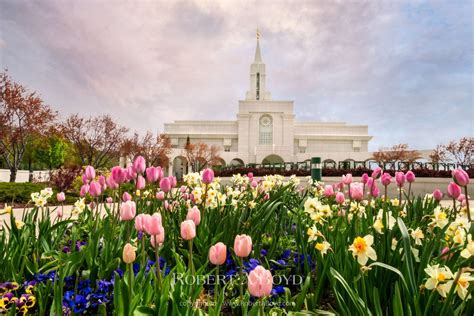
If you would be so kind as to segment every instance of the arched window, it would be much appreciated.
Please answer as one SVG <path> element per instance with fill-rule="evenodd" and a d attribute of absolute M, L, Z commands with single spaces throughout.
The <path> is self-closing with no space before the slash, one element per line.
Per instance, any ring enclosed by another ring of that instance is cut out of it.
<path fill-rule="evenodd" d="M 272 117 L 268 115 L 262 115 L 259 121 L 259 144 L 263 145 L 272 144 L 273 142 L 273 126 Z"/>

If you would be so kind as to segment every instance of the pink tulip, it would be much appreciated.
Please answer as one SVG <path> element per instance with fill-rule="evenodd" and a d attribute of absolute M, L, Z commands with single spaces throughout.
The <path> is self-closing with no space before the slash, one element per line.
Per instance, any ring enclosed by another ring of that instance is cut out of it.
<path fill-rule="evenodd" d="M 145 181 L 144 177 L 142 175 L 138 175 L 136 182 L 136 189 L 141 190 L 143 190 L 144 189 L 146 184 Z"/>
<path fill-rule="evenodd" d="M 364 173 L 361 178 L 361 182 L 364 184 L 367 184 L 367 182 L 369 178 L 368 174 L 366 173 Z"/>
<path fill-rule="evenodd" d="M 254 176 L 252 172 L 249 172 L 247 175 L 247 176 L 249 179 L 253 179 Z"/>
<path fill-rule="evenodd" d="M 386 186 L 390 185 L 390 184 L 392 181 L 392 176 L 388 173 L 385 172 L 381 177 L 381 181 L 382 185 Z"/>
<path fill-rule="evenodd" d="M 112 176 L 110 176 L 106 178 L 106 183 L 109 188 L 114 189 L 118 189 L 119 185 L 114 181 Z"/>
<path fill-rule="evenodd" d="M 186 218 L 188 220 L 192 220 L 195 224 L 197 226 L 200 224 L 201 218 L 200 212 L 197 206 L 193 206 L 193 207 L 189 209 Z"/>
<path fill-rule="evenodd" d="M 460 194 L 458 198 L 456 199 L 460 202 L 463 202 L 466 198 L 464 194 Z"/>
<path fill-rule="evenodd" d="M 335 192 L 334 194 L 334 189 L 332 185 L 325 185 L 323 195 L 326 197 L 330 197 L 334 196 Z"/>
<path fill-rule="evenodd" d="M 135 261 L 136 257 L 136 255 L 134 247 L 129 243 L 128 243 L 124 246 L 123 253 L 123 259 L 124 263 L 129 264 L 133 263 Z"/>
<path fill-rule="evenodd" d="M 210 247 L 209 254 L 209 260 L 212 264 L 217 265 L 221 265 L 225 263 L 226 259 L 227 252 L 227 248 L 226 245 L 221 242 L 219 242 L 212 246 Z"/>
<path fill-rule="evenodd" d="M 346 185 L 348 185 L 352 183 L 352 174 L 345 174 L 347 175 L 343 175 L 342 178 L 342 182 Z"/>
<path fill-rule="evenodd" d="M 85 173 L 84 174 L 88 180 L 92 180 L 94 179 L 96 175 L 94 167 L 91 166 L 87 166 L 85 170 Z"/>
<path fill-rule="evenodd" d="M 373 186 L 370 193 L 373 198 L 376 198 L 380 195 L 380 191 L 378 187 L 377 186 Z"/>
<path fill-rule="evenodd" d="M 248 288 L 251 295 L 258 298 L 268 296 L 270 295 L 272 290 L 273 284 L 273 278 L 271 272 L 267 270 L 261 266 L 258 266 L 248 274 Z"/>
<path fill-rule="evenodd" d="M 377 179 L 381 176 L 382 172 L 382 169 L 380 167 L 376 167 L 373 171 L 371 176 L 373 179 Z"/>
<path fill-rule="evenodd" d="M 58 202 L 63 202 L 65 199 L 65 193 L 63 192 L 59 192 L 61 193 L 57 193 L 56 197 Z"/>
<path fill-rule="evenodd" d="M 135 229 L 140 232 L 143 232 L 144 230 L 144 219 L 146 218 L 145 214 L 140 214 L 135 217 Z"/>
<path fill-rule="evenodd" d="M 258 186 L 258 182 L 256 180 L 252 180 L 251 182 L 251 186 L 252 188 L 256 188 Z"/>
<path fill-rule="evenodd" d="M 130 181 L 136 179 L 137 175 L 137 174 L 133 168 L 132 166 L 128 166 L 125 170 L 126 176 L 126 181 Z"/>
<path fill-rule="evenodd" d="M 208 168 L 207 168 L 203 171 L 202 176 L 202 182 L 206 184 L 209 184 L 213 182 L 214 178 L 214 171 L 212 169 Z"/>
<path fill-rule="evenodd" d="M 467 172 L 464 170 L 460 168 L 459 168 L 452 171 L 452 175 L 455 183 L 462 187 L 464 187 L 468 185 L 470 180 L 469 181 L 469 176 Z"/>
<path fill-rule="evenodd" d="M 143 218 L 144 226 L 145 231 L 150 235 L 159 235 L 163 232 L 162 219 L 161 214 L 157 213 L 156 213 L 151 216 L 150 215 L 146 216 Z"/>
<path fill-rule="evenodd" d="M 252 250 L 252 240 L 250 236 L 244 234 L 242 235 L 238 235 L 235 237 L 234 246 L 234 251 L 237 256 L 242 258 L 244 257 L 248 257 L 250 253 Z"/>
<path fill-rule="evenodd" d="M 165 235 L 165 230 L 163 229 L 161 233 L 158 235 L 152 235 L 150 239 L 150 242 L 153 248 L 156 248 L 156 243 L 157 241 L 158 242 L 158 246 L 162 245 L 164 243 Z M 156 240 L 156 242 L 154 241 Z"/>
<path fill-rule="evenodd" d="M 363 187 L 361 183 L 352 183 L 350 186 L 350 196 L 353 200 L 360 201 L 362 200 L 364 195 L 363 188 Z"/>
<path fill-rule="evenodd" d="M 416 177 L 415 178 L 415 174 L 411 171 L 408 171 L 405 175 L 406 180 L 408 183 L 412 183 L 414 182 Z"/>
<path fill-rule="evenodd" d="M 158 177 L 157 181 L 162 178 L 164 177 L 164 173 L 162 168 L 159 166 L 157 167 L 156 168 L 157 172 L 158 170 Z"/>
<path fill-rule="evenodd" d="M 135 202 L 129 200 L 129 201 L 122 203 L 120 207 L 120 216 L 122 221 L 126 221 L 131 220 L 135 217 L 136 211 L 136 206 Z"/>
<path fill-rule="evenodd" d="M 176 187 L 177 183 L 177 178 L 175 176 L 171 176 L 169 177 L 170 181 L 171 187 L 172 188 Z"/>
<path fill-rule="evenodd" d="M 187 191 L 187 187 L 183 185 L 180 187 L 180 192 L 183 193 L 185 193 Z"/>
<path fill-rule="evenodd" d="M 141 156 L 137 156 L 134 161 L 132 167 L 135 173 L 140 174 L 142 174 L 145 170 L 146 166 L 146 162 L 145 158 Z"/>
<path fill-rule="evenodd" d="M 116 166 L 111 169 L 111 176 L 113 181 L 118 185 L 119 185 L 125 182 L 127 178 L 127 175 L 126 171 L 119 166 Z"/>
<path fill-rule="evenodd" d="M 452 253 L 448 255 L 446 255 L 450 250 L 450 248 L 446 246 L 447 247 L 444 247 L 441 251 L 441 259 L 446 260 L 448 260 L 452 258 L 454 254 Z"/>
<path fill-rule="evenodd" d="M 448 191 L 448 196 L 454 199 L 457 199 L 461 193 L 461 189 L 456 183 L 452 182 L 450 182 L 448 186 L 447 193 Z"/>
<path fill-rule="evenodd" d="M 89 193 L 92 197 L 96 197 L 100 196 L 101 192 L 101 187 L 99 183 L 95 181 L 92 181 L 89 186 Z"/>
<path fill-rule="evenodd" d="M 185 240 L 192 240 L 196 235 L 196 226 L 193 220 L 186 220 L 181 223 L 180 228 L 181 237 Z"/>
<path fill-rule="evenodd" d="M 165 192 L 161 191 L 160 191 L 156 193 L 156 198 L 159 200 L 164 200 L 165 198 Z"/>
<path fill-rule="evenodd" d="M 109 204 L 113 203 L 113 198 L 111 197 L 107 197 L 106 200 L 107 203 Z"/>
<path fill-rule="evenodd" d="M 406 180 L 405 175 L 404 173 L 400 171 L 401 172 L 396 172 L 395 177 L 396 182 L 398 187 L 402 187 L 404 185 L 405 181 Z"/>
<path fill-rule="evenodd" d="M 438 189 L 437 189 L 433 191 L 433 198 L 437 201 L 441 201 L 442 197 L 443 197 L 443 193 Z"/>
<path fill-rule="evenodd" d="M 62 206 L 61 208 L 58 207 L 56 211 L 57 218 L 62 218 L 63 214 L 63 210 Z"/>
<path fill-rule="evenodd" d="M 88 180 L 86 175 L 84 173 L 81 178 L 82 179 L 82 183 L 84 184 L 88 184 L 89 181 Z"/>
<path fill-rule="evenodd" d="M 160 189 L 164 192 L 166 193 L 170 191 L 171 189 L 171 183 L 169 178 L 168 177 L 164 177 L 166 178 L 161 179 L 160 184 Z"/>
<path fill-rule="evenodd" d="M 336 203 L 340 205 L 344 203 L 345 202 L 345 198 L 343 193 L 341 192 L 337 192 L 336 195 Z"/>
<path fill-rule="evenodd" d="M 366 186 L 370 188 L 371 187 L 374 185 L 374 178 L 370 177 L 367 179 L 367 182 Z"/>
<path fill-rule="evenodd" d="M 98 183 L 100 184 L 101 188 L 101 190 L 102 192 L 106 190 L 107 188 L 106 180 L 105 176 L 101 175 L 98 179 Z"/>
<path fill-rule="evenodd" d="M 153 167 L 150 167 L 146 169 L 146 174 L 147 182 L 152 183 L 156 182 L 158 180 L 159 176 L 159 171 L 157 168 Z"/>
<path fill-rule="evenodd" d="M 125 191 L 122 195 L 122 201 L 125 202 L 130 201 L 132 197 L 131 196 L 128 192 Z"/>
<path fill-rule="evenodd" d="M 85 184 L 81 186 L 80 192 L 80 196 L 82 197 L 86 196 L 86 195 L 89 191 L 89 185 L 87 184 Z"/>

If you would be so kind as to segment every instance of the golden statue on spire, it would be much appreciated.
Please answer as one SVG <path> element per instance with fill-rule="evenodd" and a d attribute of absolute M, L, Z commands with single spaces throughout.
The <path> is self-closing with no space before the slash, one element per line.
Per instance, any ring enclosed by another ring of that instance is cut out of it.
<path fill-rule="evenodd" d="M 261 39 L 260 38 L 260 32 L 258 28 L 257 27 L 256 34 L 257 40 Z"/>

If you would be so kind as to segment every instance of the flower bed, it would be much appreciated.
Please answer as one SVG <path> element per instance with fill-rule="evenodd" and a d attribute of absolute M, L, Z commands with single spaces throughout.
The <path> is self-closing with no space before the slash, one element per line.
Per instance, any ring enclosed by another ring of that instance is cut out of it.
<path fill-rule="evenodd" d="M 300 188 L 297 177 L 268 176 L 261 178 L 235 175 L 228 186 L 221 185 L 208 168 L 201 174 L 187 174 L 182 187 L 176 187 L 176 178 L 163 176 L 161 168 L 145 167 L 145 161 L 139 157 L 129 169 L 114 167 L 109 174 L 96 176 L 94 168 L 85 168 L 81 197 L 75 204 L 71 218 L 62 213 L 62 207 L 48 207 L 54 193 L 48 188 L 31 195 L 32 210 L 16 220 L 11 213 L 0 234 L 0 312 L 46 315 L 74 314 L 103 315 L 177 315 L 199 314 L 271 315 L 332 313 L 346 315 L 428 315 L 471 315 L 474 311 L 472 299 L 474 247 L 468 202 L 461 193 L 470 180 L 462 171 L 456 171 L 447 193 L 453 197 L 454 206 L 447 208 L 440 207 L 441 191 L 422 197 L 413 197 L 409 188 L 416 178 L 411 174 L 397 174 L 395 179 L 377 169 L 371 177 L 364 175 L 362 183 L 353 183 L 351 175 L 345 175 L 339 185 L 331 186 L 315 183 Z M 397 197 L 380 196 L 380 191 L 396 184 L 403 189 Z M 124 190 L 126 183 L 135 183 L 134 192 Z M 61 203 L 65 197 L 60 193 L 57 197 Z M 7 206 L 3 212 L 12 213 Z"/>

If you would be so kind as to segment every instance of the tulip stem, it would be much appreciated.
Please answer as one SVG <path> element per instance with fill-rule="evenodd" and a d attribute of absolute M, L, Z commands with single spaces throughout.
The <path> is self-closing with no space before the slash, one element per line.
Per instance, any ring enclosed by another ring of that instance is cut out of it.
<path fill-rule="evenodd" d="M 129 278 L 128 282 L 129 287 L 128 296 L 129 300 L 128 304 L 132 305 L 132 293 L 133 289 L 132 285 L 133 281 L 133 268 L 132 263 L 129 263 L 128 266 L 129 274 Z"/>
<path fill-rule="evenodd" d="M 469 204 L 469 200 L 468 193 L 467 184 L 465 187 L 464 185 L 465 193 L 465 198 L 467 210 L 468 220 L 471 222 L 472 221 L 471 216 Z"/>
<path fill-rule="evenodd" d="M 146 263 L 145 250 L 145 234 L 142 233 L 141 243 L 142 245 L 142 254 L 141 259 L 142 263 L 141 264 L 141 268 L 145 267 Z"/>
<path fill-rule="evenodd" d="M 243 258 L 239 258 L 240 269 L 239 273 L 240 277 L 240 303 L 242 307 L 242 314 L 245 315 L 246 315 L 247 309 L 247 308 L 248 307 L 244 306 L 243 299 Z"/>
<path fill-rule="evenodd" d="M 260 300 L 260 305 L 259 303 L 260 307 L 259 305 L 260 309 L 260 315 L 263 316 L 265 315 L 264 307 L 263 302 L 263 297 L 261 297 Z"/>
<path fill-rule="evenodd" d="M 219 265 L 217 265 L 216 268 L 216 277 L 215 281 L 214 298 L 214 303 L 217 304 L 217 295 L 219 287 Z"/>
<path fill-rule="evenodd" d="M 158 285 L 158 289 L 161 289 L 162 284 L 161 277 L 161 270 L 159 260 L 159 246 L 157 240 L 157 236 L 154 236 L 155 240 L 155 255 L 156 263 L 155 261 L 156 267 L 156 273 L 158 282 L 157 285 Z M 157 292 L 158 294 L 158 291 Z"/>

